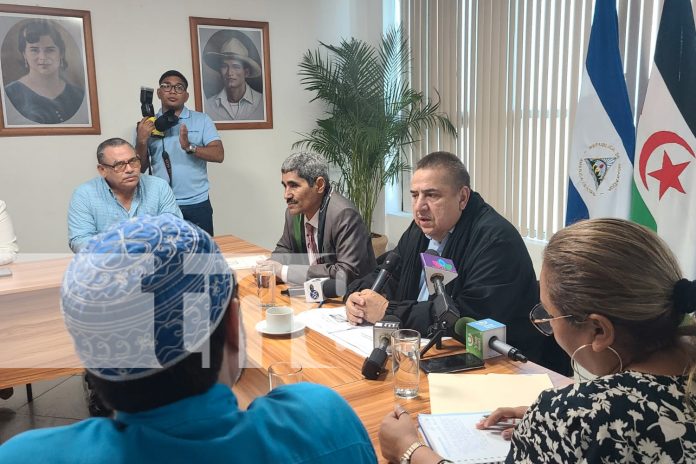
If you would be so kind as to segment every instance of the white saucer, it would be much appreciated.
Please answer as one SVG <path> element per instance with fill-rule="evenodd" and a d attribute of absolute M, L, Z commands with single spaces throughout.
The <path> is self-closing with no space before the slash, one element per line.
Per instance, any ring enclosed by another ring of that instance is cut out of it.
<path fill-rule="evenodd" d="M 295 318 L 293 321 L 293 326 L 290 331 L 272 331 L 267 329 L 267 325 L 265 320 L 260 321 L 255 327 L 257 331 L 263 334 L 270 335 L 287 335 L 295 333 L 305 329 L 306 326 L 305 323 Z"/>

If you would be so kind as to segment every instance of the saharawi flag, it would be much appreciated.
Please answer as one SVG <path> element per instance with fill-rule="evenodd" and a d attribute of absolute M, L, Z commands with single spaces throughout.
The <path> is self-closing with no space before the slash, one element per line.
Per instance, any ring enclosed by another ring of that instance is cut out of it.
<path fill-rule="evenodd" d="M 635 147 L 635 129 L 624 76 L 618 42 L 618 24 L 615 0 L 597 0 L 593 20 L 581 85 L 581 92 L 576 111 L 569 165 L 569 176 L 566 226 L 581 219 L 600 217 L 628 218 L 630 214 L 633 159 Z"/>
<path fill-rule="evenodd" d="M 677 257 L 687 278 L 696 279 L 696 154 L 696 51 L 696 33 L 690 0 L 665 0 L 657 38 L 654 60 L 642 113 L 638 123 L 631 219 L 654 229 L 669 245 Z"/>

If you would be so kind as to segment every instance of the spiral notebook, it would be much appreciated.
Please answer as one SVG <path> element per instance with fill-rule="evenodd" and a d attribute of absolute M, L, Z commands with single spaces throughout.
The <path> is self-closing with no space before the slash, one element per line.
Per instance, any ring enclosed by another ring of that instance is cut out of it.
<path fill-rule="evenodd" d="M 487 430 L 479 430 L 475 426 L 481 419 L 485 413 L 450 414 L 419 414 L 418 419 L 421 432 L 430 447 L 443 457 L 458 463 L 476 464 L 499 463 L 504 463 L 510 448 L 510 442 L 502 438 L 499 432 Z"/>

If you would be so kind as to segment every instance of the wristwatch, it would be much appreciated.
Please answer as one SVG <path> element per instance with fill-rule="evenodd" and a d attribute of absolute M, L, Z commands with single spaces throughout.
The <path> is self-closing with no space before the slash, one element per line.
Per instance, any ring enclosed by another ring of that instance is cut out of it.
<path fill-rule="evenodd" d="M 427 445 L 424 442 L 416 441 L 409 446 L 409 447 L 401 457 L 400 460 L 400 464 L 410 464 L 413 453 L 419 448 Z"/>
<path fill-rule="evenodd" d="M 192 144 L 190 144 L 186 150 L 185 150 L 187 154 L 195 154 L 197 149 L 197 146 Z"/>

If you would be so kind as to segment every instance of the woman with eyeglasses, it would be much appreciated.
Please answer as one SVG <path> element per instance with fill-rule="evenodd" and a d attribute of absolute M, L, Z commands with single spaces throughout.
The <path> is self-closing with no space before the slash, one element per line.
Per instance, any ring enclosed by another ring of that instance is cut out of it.
<path fill-rule="evenodd" d="M 5 92 L 10 101 L 20 114 L 32 122 L 43 124 L 59 124 L 67 121 L 75 115 L 82 103 L 85 91 L 65 80 L 62 73 L 67 67 L 65 42 L 52 20 L 39 19 L 27 22 L 19 31 L 18 48 L 22 57 L 26 74 L 5 86 Z"/>
<path fill-rule="evenodd" d="M 663 241 L 655 234 L 642 226 L 620 219 L 595 219 L 577 223 L 556 233 L 545 249 L 540 280 L 541 303 L 529 314 L 533 324 L 544 334 L 552 336 L 571 357 L 574 366 L 581 365 L 598 378 L 561 388 L 543 391 L 531 407 L 499 408 L 478 425 L 484 429 L 510 417 L 522 419 L 515 428 L 506 430 L 503 435 L 512 440 L 507 462 L 696 462 L 696 399 L 694 342 L 696 334 L 691 315 L 696 309 L 696 282 L 683 279 L 677 260 Z M 419 437 L 409 417 L 396 412 L 385 417 L 379 433 L 383 456 L 396 461 Z M 448 462 L 424 446 L 413 452 L 410 463 Z"/>

